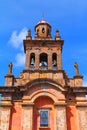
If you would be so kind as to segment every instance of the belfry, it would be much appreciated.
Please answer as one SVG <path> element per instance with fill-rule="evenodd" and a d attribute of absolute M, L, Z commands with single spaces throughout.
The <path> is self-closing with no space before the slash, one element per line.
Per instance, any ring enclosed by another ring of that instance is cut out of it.
<path fill-rule="evenodd" d="M 25 65 L 24 70 L 20 73 L 19 77 L 15 77 L 12 71 L 13 64 L 11 62 L 8 67 L 8 74 L 5 75 L 5 86 L 1 86 L 0 88 L 0 92 L 2 95 L 2 101 L 0 105 L 0 130 L 87 130 L 87 102 L 86 97 L 87 91 L 87 87 L 83 87 L 82 84 L 83 77 L 79 72 L 79 68 L 77 63 L 74 64 L 75 74 L 73 78 L 69 78 L 67 74 L 63 69 L 62 62 L 62 53 L 64 41 L 61 38 L 58 30 L 56 30 L 54 39 L 52 39 L 51 32 L 52 28 L 50 24 L 46 21 L 42 20 L 36 24 L 35 29 L 35 35 L 34 39 L 32 39 L 31 32 L 29 29 L 25 40 L 23 41 L 25 57 Z"/>

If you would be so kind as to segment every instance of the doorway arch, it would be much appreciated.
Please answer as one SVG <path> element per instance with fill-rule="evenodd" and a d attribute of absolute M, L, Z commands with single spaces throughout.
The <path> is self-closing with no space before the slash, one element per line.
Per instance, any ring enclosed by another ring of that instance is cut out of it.
<path fill-rule="evenodd" d="M 33 126 L 34 126 L 33 130 L 41 130 L 39 129 L 43 130 L 45 129 L 46 130 L 53 130 L 54 128 L 54 114 L 55 116 L 54 111 L 54 102 L 50 97 L 46 96 L 40 96 L 42 97 L 38 97 L 34 102 L 34 109 L 33 120 L 34 118 L 33 124 L 34 122 Z"/>

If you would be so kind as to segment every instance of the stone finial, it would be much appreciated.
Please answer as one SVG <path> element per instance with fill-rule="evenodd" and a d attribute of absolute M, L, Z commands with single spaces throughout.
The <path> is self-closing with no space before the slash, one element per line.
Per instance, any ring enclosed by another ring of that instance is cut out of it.
<path fill-rule="evenodd" d="M 60 31 L 56 30 L 55 40 L 60 40 L 61 38 L 59 34 L 59 32 Z"/>
<path fill-rule="evenodd" d="M 32 39 L 31 34 L 31 30 L 28 30 L 28 35 L 26 37 L 27 41 L 28 40 Z"/>
<path fill-rule="evenodd" d="M 28 30 L 28 36 L 31 36 L 31 30 Z"/>
<path fill-rule="evenodd" d="M 79 70 L 78 65 L 75 61 L 74 65 L 75 69 L 75 74 L 78 75 L 79 75 Z"/>
<path fill-rule="evenodd" d="M 12 74 L 12 69 L 13 65 L 11 61 L 10 64 L 8 66 L 8 74 Z"/>

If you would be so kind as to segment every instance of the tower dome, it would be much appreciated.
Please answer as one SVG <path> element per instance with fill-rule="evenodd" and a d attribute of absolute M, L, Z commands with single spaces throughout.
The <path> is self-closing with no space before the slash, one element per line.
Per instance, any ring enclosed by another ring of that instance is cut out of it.
<path fill-rule="evenodd" d="M 37 38 L 41 39 L 39 38 L 43 39 L 41 38 L 47 39 L 51 39 L 51 26 L 47 21 L 43 20 L 42 20 L 38 22 L 35 27 L 36 37 L 34 38 L 39 39 Z"/>

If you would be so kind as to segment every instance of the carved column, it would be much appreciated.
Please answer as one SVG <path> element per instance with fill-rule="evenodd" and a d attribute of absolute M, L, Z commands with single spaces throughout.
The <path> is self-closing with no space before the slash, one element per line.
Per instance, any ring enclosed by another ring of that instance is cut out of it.
<path fill-rule="evenodd" d="M 61 106 L 56 105 L 55 107 L 56 113 L 55 118 L 56 118 L 55 122 L 56 121 L 55 127 L 56 126 L 55 130 L 67 130 L 67 126 L 66 115 L 66 106 L 64 105 L 65 106 L 61 105 Z"/>
<path fill-rule="evenodd" d="M 11 106 L 6 105 L 8 106 L 2 106 L 4 105 L 0 106 L 0 130 L 9 130 L 10 124 L 10 116 L 11 110 Z"/>
<path fill-rule="evenodd" d="M 23 109 L 22 122 L 22 130 L 32 130 L 33 128 L 33 106 L 29 105 L 23 105 Z"/>
<path fill-rule="evenodd" d="M 30 63 L 30 53 L 28 51 L 30 50 L 26 50 L 26 55 L 25 60 L 26 58 L 25 65 L 25 69 L 29 69 Z"/>
<path fill-rule="evenodd" d="M 62 59 L 61 50 L 58 50 L 57 57 L 57 68 L 58 70 L 62 70 Z"/>
<path fill-rule="evenodd" d="M 48 69 L 51 70 L 52 70 L 52 54 L 53 53 L 49 52 L 48 57 Z"/>

